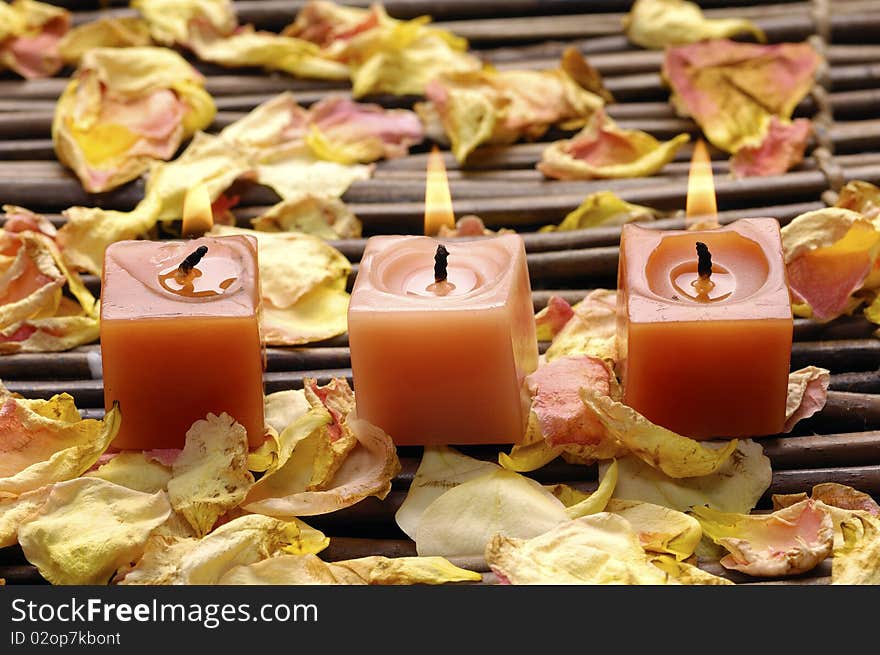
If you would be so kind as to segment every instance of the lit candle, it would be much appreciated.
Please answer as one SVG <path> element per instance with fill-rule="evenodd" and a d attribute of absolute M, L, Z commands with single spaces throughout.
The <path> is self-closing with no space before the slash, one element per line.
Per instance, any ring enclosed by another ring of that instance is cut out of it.
<path fill-rule="evenodd" d="M 626 224 L 622 229 L 618 285 L 618 348 L 625 403 L 659 425 L 693 438 L 756 436 L 781 432 L 784 422 L 793 325 L 778 222 L 774 219 L 741 219 L 728 226 L 705 230 L 659 231 Z M 692 168 L 687 211 L 705 216 L 708 207 L 715 212 L 710 168 L 702 177 Z M 692 198 L 693 193 L 711 194 L 710 202 Z"/>
<path fill-rule="evenodd" d="M 105 403 L 108 408 L 118 401 L 123 419 L 113 447 L 123 449 L 182 448 L 190 425 L 210 413 L 226 412 L 246 428 L 251 446 L 260 444 L 264 435 L 262 374 L 263 360 L 259 329 L 260 296 L 256 240 L 246 236 L 203 237 L 189 241 L 123 241 L 110 245 L 105 252 L 102 286 L 101 337 Z"/>
<path fill-rule="evenodd" d="M 523 438 L 528 412 L 528 397 L 524 394 L 523 379 L 536 368 L 538 356 L 530 286 L 523 240 L 516 234 L 467 241 L 443 240 L 420 236 L 376 236 L 368 240 L 352 293 L 348 317 L 349 341 L 358 415 L 385 430 L 398 445 L 517 443 Z M 426 203 L 426 233 L 436 233 L 435 219 L 454 226 L 450 202 L 445 210 L 432 203 L 431 197 L 448 198 L 448 192 L 432 190 L 431 183 L 447 183 L 430 172 Z"/>

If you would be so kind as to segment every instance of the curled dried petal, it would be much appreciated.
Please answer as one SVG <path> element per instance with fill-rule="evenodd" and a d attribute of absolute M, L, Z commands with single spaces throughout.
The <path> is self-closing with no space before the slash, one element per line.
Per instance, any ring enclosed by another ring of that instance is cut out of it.
<path fill-rule="evenodd" d="M 685 478 L 709 475 L 719 470 L 737 447 L 737 440 L 732 440 L 720 449 L 715 449 L 651 423 L 632 409 L 606 396 L 584 388 L 581 394 L 584 403 L 601 423 L 605 431 L 642 460 L 673 478 Z"/>
<path fill-rule="evenodd" d="M 138 559 L 143 552 L 150 533 L 170 516 L 171 510 L 165 493 L 146 494 L 96 478 L 79 478 L 55 484 L 37 515 L 19 528 L 18 538 L 26 558 L 37 567 L 43 577 L 54 584 L 106 584 L 118 568 Z"/>
<path fill-rule="evenodd" d="M 830 514 L 822 505 L 811 500 L 807 500 L 766 515 L 745 515 L 719 512 L 705 507 L 694 507 L 693 512 L 700 522 L 705 533 L 717 543 L 727 548 L 731 553 L 720 560 L 723 566 L 756 576 L 771 577 L 803 573 L 813 568 L 832 553 L 833 541 L 833 522 Z"/>
<path fill-rule="evenodd" d="M 538 169 L 548 177 L 566 180 L 639 177 L 654 175 L 673 159 L 680 148 L 691 139 L 688 134 L 680 134 L 669 141 L 661 143 L 648 133 L 638 130 L 626 130 L 619 128 L 602 110 L 597 110 L 581 131 L 571 139 L 556 141 L 544 150 Z"/>
<path fill-rule="evenodd" d="M 485 556 L 490 566 L 503 583 L 513 584 L 665 584 L 668 577 L 650 562 L 629 522 L 619 516 L 604 512 L 564 523 L 536 537 L 526 540 L 501 534 L 496 535 L 487 546 Z"/>
<path fill-rule="evenodd" d="M 773 115 L 787 121 L 796 106 L 812 87 L 814 75 L 822 58 L 808 43 L 787 43 L 760 45 L 719 39 L 667 49 L 662 71 L 663 77 L 672 88 L 672 101 L 680 114 L 693 117 L 713 145 L 733 154 L 745 146 L 754 146 L 764 140 Z"/>
<path fill-rule="evenodd" d="M 783 248 L 790 286 L 794 299 L 806 305 L 806 313 L 821 321 L 830 320 L 853 309 L 860 301 L 853 299 L 853 294 L 864 286 L 875 266 L 880 249 L 880 230 L 862 215 L 848 209 L 829 207 L 800 215 L 781 230 Z"/>
<path fill-rule="evenodd" d="M 630 41 L 646 48 L 662 50 L 667 46 L 687 44 L 699 41 L 726 38 L 741 34 L 750 34 L 762 42 L 766 41 L 766 36 L 762 30 L 749 20 L 736 18 L 714 19 L 706 19 L 698 4 L 684 0 L 636 0 L 631 9 L 624 19 L 624 30 Z"/>

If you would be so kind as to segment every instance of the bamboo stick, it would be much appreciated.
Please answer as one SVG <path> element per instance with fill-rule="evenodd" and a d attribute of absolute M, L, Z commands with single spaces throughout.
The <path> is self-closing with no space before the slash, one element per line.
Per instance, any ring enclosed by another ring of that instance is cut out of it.
<path fill-rule="evenodd" d="M 468 161 L 463 168 L 455 167 L 446 169 L 449 180 L 496 181 L 527 181 L 534 182 L 548 179 L 537 168 L 471 168 L 472 162 Z M 373 179 L 417 180 L 424 182 L 426 172 L 412 165 L 405 167 L 399 165 L 401 159 L 393 159 L 379 161 L 373 175 Z M 692 149 L 687 142 L 661 171 L 662 176 L 688 176 Z M 880 153 L 868 151 L 835 155 L 835 161 L 844 166 L 868 166 L 880 164 Z M 730 176 L 731 170 L 728 154 L 717 152 L 711 163 L 713 173 L 719 177 Z M 524 160 L 528 156 L 541 157 L 536 144 L 523 143 L 507 146 L 512 150 L 523 149 L 519 156 Z M 808 153 L 804 160 L 792 169 L 796 171 L 817 169 L 818 165 L 813 156 Z M 36 166 L 47 166 L 46 162 L 38 161 L 31 162 Z M 420 157 L 421 153 L 413 152 L 408 157 Z M 545 148 L 547 143 L 537 144 Z M 496 146 L 484 146 L 485 150 Z M 476 153 L 483 152 L 479 148 Z"/>
<path fill-rule="evenodd" d="M 535 253 L 556 250 L 582 249 L 599 246 L 610 246 L 619 244 L 621 226 L 602 226 L 577 230 L 550 232 L 520 232 L 528 253 Z M 783 226 L 802 213 L 825 207 L 823 202 L 810 202 L 786 205 L 733 210 L 718 213 L 719 222 L 725 225 L 741 218 L 767 216 L 776 218 Z M 327 242 L 338 250 L 352 262 L 360 262 L 366 243 L 366 238 L 355 239 L 333 240 Z M 651 229 L 683 229 L 685 225 L 684 218 L 678 217 L 639 223 L 644 227 Z M 238 224 L 243 227 L 251 227 L 250 217 L 257 213 L 238 211 Z M 62 226 L 66 220 L 60 215 L 49 214 L 45 216 L 56 226 Z M 89 283 L 93 288 L 98 289 L 98 284 L 96 280 Z M 862 336 L 870 336 L 867 331 Z"/>
<path fill-rule="evenodd" d="M 550 182 L 559 185 L 535 168 L 453 168 L 447 171 L 448 179 L 453 182 L 495 184 L 505 182 L 544 184 Z M 75 180 L 73 173 L 54 160 L 34 159 L 0 162 L 0 178 L 25 177 L 53 180 Z M 401 166 L 401 162 L 407 158 L 421 158 L 421 153 L 415 152 L 404 158 L 379 161 L 371 178 L 378 184 L 388 184 L 388 180 L 403 183 L 425 185 L 425 171 L 413 165 Z M 654 180 L 673 177 L 687 177 L 690 169 L 690 149 L 686 143 L 670 163 L 665 166 L 659 174 L 641 180 Z M 537 162 L 547 143 L 524 143 L 507 146 L 517 165 Z M 880 166 L 880 152 L 858 152 L 837 155 L 835 161 L 842 166 Z M 725 154 L 718 153 L 718 158 L 712 161 L 713 174 L 722 177 L 730 175 L 730 166 Z M 816 170 L 818 166 L 813 156 L 808 156 L 793 171 Z M 498 150 L 497 146 L 487 146 L 476 151 L 479 155 Z"/>
<path fill-rule="evenodd" d="M 821 412 L 797 424 L 793 432 L 799 434 L 838 432 L 852 432 L 872 430 L 880 426 L 880 397 L 866 394 L 836 391 L 829 391 L 826 405 Z"/>
<path fill-rule="evenodd" d="M 608 113 L 623 129 L 640 129 L 653 134 L 659 138 L 667 138 L 682 132 L 696 133 L 700 130 L 694 121 L 677 117 L 669 102 L 628 102 L 608 105 Z M 0 139 L 31 139 L 50 136 L 55 107 L 53 102 L 28 99 L 0 101 Z M 216 103 L 219 111 L 208 131 L 217 131 L 242 118 L 256 106 L 275 97 L 275 93 L 262 93 L 218 97 Z M 880 88 L 831 93 L 829 99 L 832 109 L 842 118 L 872 117 L 874 108 L 880 97 Z M 295 92 L 291 94 L 301 105 L 308 106 L 327 96 L 326 92 L 318 90 L 305 92 Z M 383 96 L 370 99 L 388 108 L 410 107 L 413 103 L 407 98 Z M 809 96 L 796 107 L 796 115 L 807 116 L 815 110 L 815 104 Z M 348 92 L 332 94 L 350 97 Z"/>
<path fill-rule="evenodd" d="M 56 157 L 53 145 L 51 139 L 16 139 L 9 141 L 0 141 L 0 160 L 30 160 L 37 159 L 54 160 Z"/>
<path fill-rule="evenodd" d="M 0 566 L 0 578 L 4 579 L 6 585 L 31 585 L 48 584 L 42 577 L 34 566 L 27 564 L 8 564 Z"/>
<path fill-rule="evenodd" d="M 685 183 L 689 164 L 672 162 L 657 175 L 647 178 L 574 181 L 553 180 L 531 174 L 526 178 L 522 174 L 504 177 L 481 174 L 485 166 L 534 166 L 547 144 L 537 143 L 503 147 L 489 146 L 478 150 L 468 165 L 474 164 L 476 172 L 458 173 L 450 179 L 452 194 L 457 201 L 486 200 L 516 196 L 546 196 L 551 188 L 556 196 L 577 194 L 581 196 L 571 210 L 588 194 L 600 190 L 619 190 L 622 196 L 627 189 L 636 189 L 641 193 L 647 191 L 645 183 Z M 32 198 L 40 198 L 40 209 L 61 209 L 76 205 L 101 205 L 125 210 L 133 208 L 143 196 L 143 180 L 139 179 L 103 194 L 90 194 L 84 191 L 73 173 L 56 162 L 31 160 L 26 163 L 0 163 L 0 194 L 7 203 L 29 205 Z M 354 183 L 343 197 L 351 204 L 402 203 L 418 201 L 423 212 L 424 169 L 417 166 L 423 159 L 422 155 L 414 154 L 404 158 L 380 163 L 379 170 L 387 172 L 368 180 Z M 831 133 L 841 148 L 875 138 L 880 143 L 880 120 L 837 124 Z M 824 176 L 815 169 L 815 163 L 809 158 L 803 167 L 782 176 L 738 180 L 718 179 L 719 198 L 724 185 L 765 186 L 772 181 L 785 190 L 784 182 L 809 173 L 817 181 Z M 838 161 L 846 170 L 852 168 L 851 179 L 863 175 L 869 180 L 880 175 L 880 156 L 874 152 L 839 156 Z M 243 189 L 241 205 L 271 205 L 278 201 L 277 195 L 267 187 L 253 185 Z M 720 162 L 715 165 L 716 172 L 724 171 L 726 165 Z M 814 186 L 813 194 L 818 195 L 824 189 Z M 480 211 L 466 210 L 462 213 L 475 213 L 482 216 Z M 403 176 L 402 171 L 412 172 L 412 177 Z"/>
<path fill-rule="evenodd" d="M 628 201 L 663 209 L 683 206 L 686 193 L 686 178 L 671 178 L 660 176 L 652 179 L 658 185 L 647 187 L 643 179 L 606 180 L 581 182 L 547 181 L 532 184 L 495 182 L 482 183 L 459 180 L 451 183 L 456 215 L 473 214 L 481 216 L 489 227 L 524 227 L 558 222 L 567 213 L 579 206 L 586 194 L 610 188 Z M 354 183 L 343 197 L 365 224 L 371 232 L 422 230 L 424 186 L 421 182 L 407 184 L 379 179 Z M 10 204 L 30 205 L 33 210 L 61 209 L 75 205 L 111 207 L 124 210 L 133 208 L 143 196 L 142 180 L 138 180 L 105 194 L 91 195 L 84 192 L 75 179 L 7 179 L 0 179 L 0 197 Z M 733 180 L 721 179 L 716 182 L 716 193 L 721 205 L 728 201 L 758 201 L 770 197 L 781 200 L 814 199 L 826 189 L 827 182 L 823 173 L 815 171 L 792 171 L 781 176 Z M 271 205 L 278 201 L 277 196 L 269 188 L 254 185 L 242 193 L 242 205 Z M 875 182 L 880 180 L 880 165 L 844 167 L 845 178 Z M 864 121 L 876 128 L 880 140 L 880 121 Z"/>
<path fill-rule="evenodd" d="M 548 67 L 556 66 L 548 62 L 558 62 L 564 50 L 569 47 L 575 47 L 588 57 L 590 64 L 603 75 L 617 75 L 660 70 L 664 57 L 664 52 L 638 49 L 622 35 L 615 37 L 607 37 L 597 49 L 596 39 L 548 41 L 530 45 L 507 46 L 478 50 L 477 54 L 500 69 L 515 68 L 523 62 L 544 61 Z M 830 44 L 826 50 L 827 62 L 832 65 L 848 65 L 874 62 L 880 59 L 880 47 L 873 45 L 844 45 Z"/>
<path fill-rule="evenodd" d="M 791 368 L 796 369 L 810 365 L 821 366 L 835 372 L 831 377 L 830 389 L 841 391 L 867 393 L 880 393 L 880 343 L 872 339 L 842 339 L 835 341 L 797 341 L 793 344 Z M 92 369 L 100 360 L 99 345 L 90 345 L 59 353 L 21 353 L 0 356 L 0 380 L 92 380 L 97 373 Z M 345 337 L 323 344 L 319 343 L 298 347 L 270 347 L 266 349 L 266 372 L 281 374 L 272 379 L 272 384 L 280 385 L 285 383 L 285 375 L 294 372 L 338 370 L 346 375 L 350 366 L 350 352 Z M 575 291 L 568 299 L 575 302 L 583 297 L 583 291 Z M 545 351 L 548 344 L 542 342 L 540 350 Z M 299 378 L 293 377 L 291 383 L 298 383 Z M 854 327 L 859 324 L 855 321 L 851 321 Z"/>
<path fill-rule="evenodd" d="M 62 89 L 64 80 L 0 81 L 0 88 L 10 92 L 12 97 L 0 100 L 0 113 L 25 112 L 34 117 L 36 126 L 30 129 L 32 134 L 42 134 L 42 126 L 50 124 L 57 97 Z M 267 85 L 270 91 L 236 92 L 227 85 L 212 80 L 228 76 L 228 70 L 209 76 L 209 89 L 229 94 L 216 95 L 215 104 L 221 112 L 249 111 L 258 105 L 273 98 L 280 92 L 274 83 Z M 603 74 L 628 75 L 635 73 L 656 72 L 659 68 L 654 61 L 660 53 L 645 51 L 635 51 L 617 55 L 608 55 L 597 64 L 590 60 Z M 351 97 L 349 84 L 290 78 L 291 86 L 287 91 L 302 105 L 307 106 L 330 94 Z M 855 91 L 841 91 L 830 94 L 830 102 L 836 114 L 847 115 L 870 111 L 877 99 L 878 89 L 869 88 Z M 664 102 L 646 103 L 609 104 L 608 113 L 614 118 L 670 118 L 676 116 L 671 106 Z M 413 103 L 410 97 L 383 95 L 365 99 L 389 107 L 407 107 Z M 837 79 L 841 85 L 850 86 L 862 79 L 857 74 L 859 67 L 850 66 L 838 67 Z M 523 68 L 554 68 L 557 64 L 551 59 L 498 65 L 501 70 Z M 816 109 L 811 97 L 803 99 L 795 110 L 795 115 L 808 115 Z M 257 86 L 266 75 L 247 75 L 245 87 Z M 28 132 L 14 133 L 10 124 L 3 129 L 12 138 L 28 138 Z M 880 58 L 872 56 L 869 48 L 862 63 L 867 64 Z M 652 105 L 650 114 L 640 107 Z M 33 83 L 38 87 L 32 91 L 26 87 Z M 217 125 L 226 125 L 231 118 Z M 846 62 L 855 60 L 851 54 Z M 863 52 L 860 46 L 854 52 Z"/>
<path fill-rule="evenodd" d="M 527 252 L 532 253 L 560 250 L 582 249 L 603 246 L 619 245 L 621 226 L 600 226 L 596 227 L 567 231 L 543 232 L 520 232 Z M 755 217 L 774 217 L 784 226 L 800 214 L 825 207 L 821 201 L 778 206 L 754 208 L 719 212 L 717 216 L 720 224 L 728 224 L 742 218 Z M 351 261 L 360 261 L 367 239 L 330 240 L 330 244 L 341 252 Z M 685 220 L 682 216 L 638 223 L 643 227 L 651 229 L 680 230 L 685 228 Z M 244 226 L 251 225 L 247 219 L 239 222 Z"/>
<path fill-rule="evenodd" d="M 773 470 L 843 466 L 870 465 L 880 463 L 880 432 L 875 431 L 803 436 L 797 437 L 786 436 L 760 439 L 765 454 L 771 459 Z"/>
<path fill-rule="evenodd" d="M 583 249 L 601 246 L 610 246 L 619 244 L 621 230 L 620 226 L 602 226 L 568 231 L 544 232 L 521 232 L 525 247 L 528 253 L 536 253 L 557 250 Z M 783 226 L 800 214 L 825 207 L 823 202 L 811 202 L 778 206 L 753 208 L 719 212 L 717 216 L 721 224 L 727 224 L 742 218 L 767 216 L 776 218 Z M 333 240 L 327 242 L 353 262 L 357 262 L 361 259 L 366 243 L 366 238 L 355 239 Z M 651 229 L 678 230 L 685 228 L 685 218 L 677 217 L 640 223 L 641 226 Z M 249 217 L 253 212 L 239 212 L 239 226 L 248 227 L 251 225 Z M 50 215 L 51 221 L 57 225 L 63 225 L 63 220 L 60 216 Z"/>
<path fill-rule="evenodd" d="M 331 536 L 330 545 L 320 555 L 323 560 L 332 562 L 374 555 L 382 555 L 386 557 L 404 557 L 416 555 L 415 543 L 408 539 L 394 538 L 364 538 Z M 830 560 L 826 560 L 805 574 L 793 577 L 769 580 L 756 578 L 738 572 L 725 569 L 719 564 L 714 562 L 699 562 L 699 567 L 716 576 L 727 578 L 739 585 L 817 585 L 830 583 Z M 10 564 L 0 566 L 0 578 L 4 578 L 9 585 L 22 584 L 34 585 L 47 583 L 39 574 L 36 567 L 26 564 Z M 455 561 L 460 566 L 482 573 L 482 580 L 478 582 L 454 583 L 463 584 L 494 585 L 500 582 L 493 572 L 484 571 L 487 567 L 484 562 L 467 562 Z"/>
<path fill-rule="evenodd" d="M 794 370 L 811 365 L 815 365 L 834 371 L 843 371 L 854 372 L 876 370 L 880 367 L 880 339 L 845 339 L 842 340 L 794 343 L 792 347 L 791 365 Z"/>
<path fill-rule="evenodd" d="M 10 391 L 19 393 L 28 398 L 48 398 L 61 393 L 71 393 L 78 407 L 93 408 L 104 406 L 102 380 L 82 379 L 79 380 L 5 380 L 4 385 Z M 302 388 L 305 378 L 315 378 L 320 385 L 327 384 L 334 378 L 344 378 L 351 382 L 351 369 L 333 369 L 331 370 L 316 370 L 285 373 L 271 372 L 264 373 L 264 391 L 268 394 L 283 390 Z"/>
<path fill-rule="evenodd" d="M 549 196 L 520 198 L 488 198 L 454 201 L 455 215 L 475 214 L 481 217 L 489 228 L 509 227 L 525 229 L 558 222 L 581 203 L 583 195 L 554 195 Z M 825 176 L 817 171 L 804 172 L 791 172 L 778 178 L 752 178 L 736 181 L 716 180 L 716 191 L 722 208 L 726 203 L 765 202 L 771 198 L 778 201 L 793 201 L 817 198 L 827 187 Z M 395 203 L 352 204 L 351 208 L 372 233 L 400 232 L 409 233 L 420 231 L 423 218 L 423 204 L 417 202 Z M 619 190 L 618 196 L 630 202 L 651 206 L 660 209 L 683 208 L 686 195 L 686 183 L 674 182 L 651 187 Z M 846 179 L 880 180 L 880 171 L 869 167 L 845 168 Z M 257 216 L 268 208 L 253 208 L 248 212 L 241 212 L 245 216 Z"/>
<path fill-rule="evenodd" d="M 504 15 L 512 16 L 537 14 L 568 13 L 575 11 L 601 11 L 610 9 L 621 10 L 626 4 L 612 0 L 596 0 L 591 2 L 564 0 L 514 0 L 510 3 L 499 0 L 475 3 L 471 0 L 445 0 L 441 2 L 426 0 L 385 0 L 382 4 L 391 16 L 402 19 L 409 19 L 428 14 L 436 19 L 449 18 L 480 18 Z M 233 4 L 240 24 L 254 24 L 257 28 L 278 30 L 293 21 L 301 8 L 306 4 L 306 0 L 238 0 Z M 120 6 L 109 9 L 77 12 L 73 14 L 74 24 L 81 24 L 106 16 L 120 17 L 136 15 L 136 12 Z M 371 5 L 373 0 L 346 0 L 345 5 L 365 8 Z M 62 0 L 78 9 L 82 7 L 71 0 Z M 120 0 L 113 5 L 125 5 Z"/>
<path fill-rule="evenodd" d="M 798 424 L 798 429 L 803 430 L 822 426 L 821 432 L 830 432 L 868 430 L 880 427 L 880 396 L 868 393 L 835 391 L 828 391 L 827 403 L 821 412 Z M 39 380 L 11 379 L 3 382 L 8 390 L 30 398 L 48 398 L 61 393 L 68 393 L 73 396 L 78 407 L 94 408 L 103 406 L 103 386 L 101 380 L 85 379 L 63 380 Z M 302 388 L 305 378 L 313 378 L 324 385 L 334 378 L 343 378 L 352 381 L 350 368 L 336 369 L 268 372 L 264 374 L 264 389 L 267 394 L 282 390 Z"/>
<path fill-rule="evenodd" d="M 866 465 L 774 471 L 771 484 L 762 502 L 767 505 L 771 495 L 775 493 L 786 493 L 809 492 L 814 485 L 824 482 L 835 482 L 848 485 L 872 495 L 880 494 L 880 465 Z M 354 506 L 343 509 L 333 513 L 308 518 L 309 524 L 329 534 L 345 528 L 359 528 L 367 526 L 376 532 L 376 536 L 390 536 L 400 532 L 394 521 L 394 515 L 406 496 L 406 491 L 393 489 L 382 502 L 373 497 L 365 499 Z M 595 483 L 583 485 L 576 482 L 571 485 L 585 491 L 595 487 Z M 555 482 L 573 483 L 570 479 L 556 479 Z"/>
<path fill-rule="evenodd" d="M 735 570 L 726 569 L 719 562 L 703 561 L 698 562 L 698 567 L 716 576 L 727 578 L 736 584 L 753 586 L 764 585 L 823 585 L 830 584 L 831 576 L 832 558 L 827 558 L 809 571 L 800 575 L 769 579 L 753 577 Z"/>
<path fill-rule="evenodd" d="M 850 466 L 839 468 L 823 468 L 775 471 L 773 475 L 773 481 L 767 492 L 767 497 L 773 494 L 784 494 L 797 493 L 803 491 L 808 492 L 816 484 L 831 482 L 850 486 L 862 492 L 876 496 L 880 495 L 880 465 L 870 465 L 868 466 Z"/>
<path fill-rule="evenodd" d="M 351 88 L 349 82 L 299 79 L 277 72 L 248 74 L 229 69 L 223 74 L 211 74 L 206 77 L 206 89 L 213 97 L 261 95 L 270 97 L 289 90 L 304 104 L 309 104 L 329 93 L 347 94 Z M 637 68 L 635 73 L 604 77 L 604 84 L 614 95 L 617 101 L 630 99 L 643 100 L 664 97 L 668 92 L 659 75 L 659 67 L 648 69 Z M 69 82 L 65 78 L 42 78 L 30 80 L 0 80 L 0 96 L 7 102 L 26 99 L 45 100 L 56 100 Z M 877 88 L 880 77 L 880 65 L 872 61 L 851 65 L 833 65 L 829 72 L 833 91 L 843 91 Z M 558 61 L 540 59 L 501 64 L 501 68 L 529 69 L 554 68 L 558 66 Z M 413 98 L 382 95 L 367 99 L 395 106 L 411 105 Z M 623 63 L 617 64 L 617 60 L 606 59 L 606 67 L 611 60 L 619 69 L 626 70 Z M 621 62 L 631 54 L 642 56 L 637 52 L 620 54 Z"/>
<path fill-rule="evenodd" d="M 436 25 L 467 39 L 474 45 L 604 36 L 620 33 L 624 13 L 586 14 L 567 14 L 557 16 L 542 15 L 438 21 Z M 727 8 L 707 10 L 707 15 L 715 17 L 752 17 L 772 40 L 801 39 L 815 30 L 808 3 L 788 3 L 756 7 Z M 287 2 L 241 3 L 237 4 L 239 21 L 243 24 L 250 23 L 261 29 L 279 30 L 295 19 L 297 7 Z M 869 5 L 863 0 L 837 0 L 832 17 L 832 34 L 836 40 L 852 34 L 860 35 L 875 27 Z M 126 9 L 112 9 L 104 12 L 78 12 L 73 15 L 73 23 L 78 25 L 103 16 L 135 16 L 136 12 Z M 451 14 L 437 14 L 438 10 L 443 11 L 442 2 L 425 6 L 430 14 L 443 17 Z M 451 15 L 461 15 L 462 2 Z M 480 12 L 480 16 L 498 16 Z"/>
<path fill-rule="evenodd" d="M 528 253 L 527 260 L 530 278 L 534 289 L 551 288 L 555 286 L 581 288 L 586 280 L 594 281 L 597 286 L 615 287 L 619 255 L 618 246 L 603 246 L 588 248 L 556 250 Z M 83 275 L 83 282 L 93 294 L 100 294 L 100 281 L 97 276 Z M 348 285 L 350 289 L 357 274 L 358 264 L 353 262 Z M 829 358 L 834 358 L 834 352 L 829 352 L 825 355 Z M 864 346 L 866 354 L 872 346 Z M 875 343 L 869 340 L 868 344 Z"/>
<path fill-rule="evenodd" d="M 620 33 L 623 15 L 573 14 L 575 15 L 502 18 L 473 21 L 466 20 L 441 22 L 439 26 L 467 39 L 474 45 L 527 42 L 555 39 L 571 39 L 606 36 Z M 815 31 L 815 25 L 806 5 L 793 9 L 792 5 L 778 5 L 773 7 L 763 6 L 761 17 L 754 17 L 754 22 L 765 31 L 770 41 L 802 40 Z M 880 25 L 880 17 L 872 13 L 865 3 L 842 3 L 836 3 L 831 16 L 832 38 L 838 42 L 846 37 L 857 38 L 868 35 Z M 743 9 L 732 12 L 725 10 L 714 11 L 709 15 L 722 16 L 744 16 Z"/>

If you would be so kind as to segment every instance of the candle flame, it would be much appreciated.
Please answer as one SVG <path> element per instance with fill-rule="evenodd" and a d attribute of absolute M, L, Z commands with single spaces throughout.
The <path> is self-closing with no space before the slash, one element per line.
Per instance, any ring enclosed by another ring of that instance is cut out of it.
<path fill-rule="evenodd" d="M 449 186 L 442 154 L 435 145 L 428 158 L 426 177 L 424 233 L 429 236 L 433 236 L 439 233 L 442 227 L 455 229 L 455 220 Z"/>
<path fill-rule="evenodd" d="M 205 184 L 199 184 L 188 189 L 184 199 L 182 219 L 182 235 L 187 236 L 200 236 L 206 232 L 210 231 L 213 226 L 213 215 L 210 195 Z"/>
<path fill-rule="evenodd" d="M 718 227 L 716 196 L 714 186 L 711 160 L 705 144 L 702 140 L 698 140 L 695 146 L 689 174 L 686 213 L 687 220 L 689 227 L 709 228 Z"/>

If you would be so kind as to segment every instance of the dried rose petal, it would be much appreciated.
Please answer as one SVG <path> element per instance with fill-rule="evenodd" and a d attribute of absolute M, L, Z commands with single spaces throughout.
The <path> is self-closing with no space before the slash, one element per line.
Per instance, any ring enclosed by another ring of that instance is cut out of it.
<path fill-rule="evenodd" d="M 629 40 L 643 47 L 661 50 L 668 46 L 729 37 L 748 32 L 762 42 L 766 40 L 764 32 L 749 20 L 736 18 L 714 19 L 705 18 L 698 4 L 681 0 L 636 0 L 631 9 L 624 19 L 624 30 Z"/>
<path fill-rule="evenodd" d="M 833 522 L 831 516 L 820 503 L 809 499 L 766 515 L 729 514 L 704 507 L 696 507 L 692 510 L 700 522 L 706 535 L 729 550 L 730 554 L 721 559 L 721 564 L 727 568 L 741 571 L 755 576 L 770 577 L 799 574 L 812 569 L 831 554 L 833 545 Z"/>
<path fill-rule="evenodd" d="M 673 94 L 671 100 L 681 115 L 692 116 L 713 145 L 733 154 L 745 146 L 753 146 L 765 138 L 772 116 L 788 120 L 796 106 L 813 85 L 813 77 L 821 58 L 808 43 L 788 43 L 760 45 L 720 39 L 667 49 L 662 71 L 663 77 L 672 88 Z"/>
<path fill-rule="evenodd" d="M 806 314 L 825 322 L 851 310 L 861 302 L 853 299 L 853 294 L 862 288 L 875 266 L 880 249 L 880 230 L 860 214 L 846 209 L 830 207 L 800 215 L 782 229 L 782 241 L 790 288 L 795 301 L 806 305 Z"/>
<path fill-rule="evenodd" d="M 659 171 L 672 160 L 679 149 L 690 140 L 689 134 L 680 134 L 669 141 L 661 143 L 652 136 L 640 130 L 625 130 L 620 128 L 601 110 L 597 110 L 583 129 L 571 139 L 558 141 L 547 147 L 537 168 L 548 177 L 566 180 L 639 177 L 653 175 Z"/>
<path fill-rule="evenodd" d="M 28 0 L 15 0 L 10 4 L 0 2 L 0 70 L 7 68 L 26 78 L 48 77 L 53 75 L 61 68 L 63 63 L 59 50 L 59 42 L 70 27 L 71 16 L 67 10 L 45 3 Z"/>
<path fill-rule="evenodd" d="M 567 301 L 554 295 L 549 298 L 546 306 L 536 314 L 536 326 L 537 337 L 539 341 L 547 341 L 552 340 L 574 315 L 574 311 Z"/>
<path fill-rule="evenodd" d="M 797 119 L 791 123 L 785 123 L 773 116 L 770 121 L 768 130 L 762 142 L 756 146 L 745 146 L 739 149 L 731 160 L 731 169 L 735 177 L 767 176 L 783 174 L 802 161 L 808 140 L 812 132 L 811 122 L 807 119 Z"/>
<path fill-rule="evenodd" d="M 541 432 L 548 444 L 554 446 L 573 443 L 582 444 L 595 444 L 605 438 L 605 431 L 601 422 L 585 407 L 580 395 L 582 389 L 589 389 L 598 394 L 607 396 L 616 391 L 616 382 L 612 383 L 613 374 L 604 361 L 585 355 L 560 358 L 542 366 L 526 378 L 526 384 L 533 397 L 531 409 L 537 417 Z"/>

